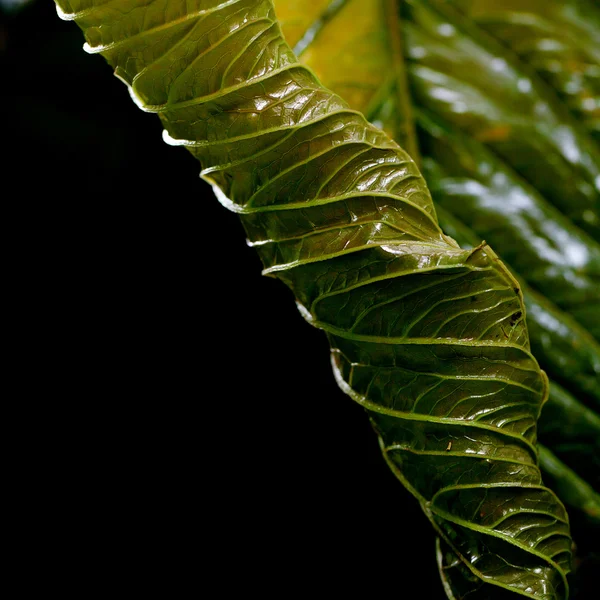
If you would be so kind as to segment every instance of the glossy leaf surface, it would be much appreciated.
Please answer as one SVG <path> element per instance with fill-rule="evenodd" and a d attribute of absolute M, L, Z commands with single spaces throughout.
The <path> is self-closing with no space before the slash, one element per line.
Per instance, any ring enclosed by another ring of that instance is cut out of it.
<path fill-rule="evenodd" d="M 553 91 L 502 46 L 464 18 L 445 1 L 414 1 L 405 2 L 407 22 L 405 29 L 412 87 L 417 103 L 495 151 L 517 172 L 577 225 L 586 231 L 597 241 L 600 237 L 600 150 L 584 129 L 560 103 Z"/>
<path fill-rule="evenodd" d="M 102 52 L 143 109 L 160 114 L 169 142 L 186 146 L 201 162 L 205 179 L 211 181 L 222 204 L 239 213 L 250 240 L 261 256 L 266 272 L 282 280 L 293 290 L 304 317 L 329 335 L 336 377 L 342 389 L 369 411 L 390 467 L 421 502 L 425 512 L 468 574 L 499 597 L 566 598 L 570 547 L 568 521 L 563 506 L 541 482 L 535 447 L 537 421 L 548 385 L 529 349 L 522 297 L 517 283 L 487 244 L 465 251 L 440 231 L 426 184 L 408 154 L 301 66 L 280 34 L 270 1 L 186 2 L 121 2 L 60 2 L 64 17 L 75 19 L 83 29 L 91 52 Z"/>
<path fill-rule="evenodd" d="M 379 91 L 371 85 L 365 100 L 354 95 L 351 107 L 368 113 L 373 121 L 397 139 L 406 140 L 415 148 L 413 116 L 419 115 L 421 140 L 429 186 L 433 184 L 438 211 L 444 230 L 457 239 L 462 247 L 476 247 L 483 238 L 493 243 L 510 266 L 526 275 L 527 281 L 548 294 L 550 301 L 528 285 L 522 277 L 518 278 L 524 290 L 530 336 L 534 354 L 549 373 L 574 389 L 597 406 L 600 401 L 600 348 L 585 328 L 573 320 L 572 313 L 578 313 L 592 332 L 600 325 L 597 307 L 599 300 L 598 260 L 600 247 L 570 222 L 519 176 L 499 157 L 494 155 L 479 142 L 458 133 L 446 124 L 437 124 L 421 111 L 414 111 L 401 82 L 394 87 L 381 75 Z M 375 2 L 360 3 L 369 27 L 360 27 L 361 42 L 349 25 L 356 17 L 356 3 L 336 4 L 337 12 L 320 28 L 306 23 L 307 29 L 316 33 L 316 38 L 305 47 L 300 59 L 321 75 L 325 85 L 337 92 L 361 85 L 362 62 L 377 63 L 382 69 L 394 63 L 391 56 L 372 56 L 377 52 L 394 52 L 391 35 L 399 36 L 402 28 L 389 25 L 394 12 L 384 11 L 383 3 Z M 319 41 L 324 49 L 327 42 L 321 38 L 328 38 L 331 47 L 337 39 L 345 49 L 346 62 L 328 60 L 331 53 L 311 53 L 312 46 Z M 457 223 L 452 211 L 476 228 L 476 232 L 458 231 L 450 226 L 450 220 Z M 296 3 L 279 0 L 275 6 L 286 15 L 294 11 L 304 14 Z M 320 70 L 320 63 L 337 66 L 335 71 Z M 325 21 L 319 14 L 313 14 L 314 22 L 320 25 Z M 560 302 L 569 314 L 557 308 L 555 302 Z M 461 189 L 468 198 L 461 202 Z M 288 33 L 286 21 L 283 32 Z"/>
<path fill-rule="evenodd" d="M 518 271 L 526 274 L 528 282 L 539 291 L 551 297 L 556 304 L 575 318 L 600 340 L 600 320 L 597 309 L 600 304 L 600 246 L 581 231 L 481 143 L 424 114 L 419 114 L 419 121 L 423 154 L 429 159 L 424 164 L 426 177 L 438 203 L 451 211 L 487 241 L 496 247 L 504 259 Z"/>
<path fill-rule="evenodd" d="M 571 110 L 596 139 L 600 141 L 600 13 L 598 2 L 585 0 L 470 0 L 451 0 L 453 5 L 513 51 L 525 62 L 532 66 L 539 75 L 558 93 Z"/>
<path fill-rule="evenodd" d="M 526 319 L 533 353 L 549 376 L 569 387 L 586 403 L 597 410 L 600 406 L 600 347 L 593 337 L 567 313 L 561 310 L 546 297 L 532 289 L 520 274 L 514 273 L 522 289 L 526 310 Z M 440 224 L 445 232 L 451 236 L 464 248 L 476 247 L 480 242 L 480 238 L 460 220 L 442 206 L 438 206 L 437 211 Z M 541 419 L 553 420 L 544 411 Z M 482 201 L 485 197 L 485 188 L 481 187 Z"/>

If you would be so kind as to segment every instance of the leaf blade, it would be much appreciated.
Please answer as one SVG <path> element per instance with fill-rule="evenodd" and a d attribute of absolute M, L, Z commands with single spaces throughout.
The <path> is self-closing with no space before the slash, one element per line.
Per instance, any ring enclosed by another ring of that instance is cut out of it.
<path fill-rule="evenodd" d="M 408 361 L 413 368 L 435 376 L 445 369 L 448 380 L 456 380 L 459 371 L 470 385 L 450 390 L 450 406 L 424 405 L 410 419 L 375 415 L 382 439 L 390 450 L 405 441 L 416 446 L 432 432 L 464 446 L 502 470 L 504 455 L 516 460 L 529 474 L 530 485 L 517 485 L 525 495 L 543 496 L 549 511 L 561 511 L 561 505 L 548 489 L 542 488 L 534 447 L 536 419 L 547 392 L 545 378 L 531 355 L 524 320 L 516 318 L 502 337 L 503 323 L 522 310 L 522 298 L 514 279 L 487 245 L 461 251 L 438 227 L 431 198 L 422 177 L 408 155 L 318 83 L 310 71 L 300 66 L 276 30 L 271 2 L 197 3 L 193 20 L 176 11 L 167 14 L 161 1 L 148 6 L 147 31 L 140 29 L 139 8 L 122 0 L 115 14 L 103 4 L 82 16 L 89 44 L 101 49 L 143 108 L 159 114 L 171 139 L 188 146 L 202 163 L 205 177 L 218 187 L 220 198 L 228 207 L 239 211 L 245 225 L 260 213 L 263 228 L 296 237 L 325 233 L 307 219 L 303 235 L 296 223 L 279 219 L 293 214 L 302 221 L 304 211 L 323 205 L 342 206 L 354 193 L 364 198 L 385 197 L 378 223 L 422 227 L 431 232 L 427 241 L 395 239 L 378 244 L 350 248 L 336 241 L 314 243 L 309 258 L 290 263 L 275 253 L 272 272 L 291 287 L 312 323 L 337 332 L 329 334 L 334 357 L 354 355 L 349 368 L 387 369 L 402 382 Z M 547 581 L 556 589 L 555 598 L 566 598 L 568 562 L 554 562 L 552 549 L 535 550 L 531 541 L 515 543 L 511 531 L 465 519 L 456 509 L 435 507 L 438 521 L 458 535 L 461 552 L 467 556 L 473 531 L 486 535 L 497 547 L 487 558 L 524 551 L 530 562 L 519 570 L 534 588 Z M 425 284 L 433 274 L 441 294 L 450 273 L 473 277 L 473 284 L 500 288 L 480 297 L 478 309 L 463 310 L 460 289 L 456 289 L 450 322 L 437 307 L 438 322 L 432 326 Z M 402 300 L 393 289 L 389 301 L 379 305 L 377 295 L 386 295 L 386 284 L 403 285 L 410 278 L 418 299 L 415 313 L 398 323 L 388 319 L 387 307 Z M 477 380 L 488 388 L 498 379 L 498 411 L 495 415 L 475 413 L 470 420 L 452 413 L 465 401 L 478 407 Z M 374 310 L 358 340 L 348 333 L 341 307 L 347 302 L 364 303 L 365 297 Z M 431 461 L 425 470 L 442 476 L 451 456 L 423 446 Z M 305 143 L 327 118 L 344 133 L 336 140 L 334 127 L 321 146 Z M 340 382 L 366 386 L 366 394 L 379 383 L 372 373 L 362 383 L 339 369 Z M 497 472 L 486 473 L 483 467 L 481 485 L 502 483 Z M 505 504 L 505 497 L 490 497 L 490 507 Z M 420 217 L 404 217 L 409 207 L 416 207 Z M 414 483 L 424 486 L 423 472 L 414 474 Z M 497 460 L 486 455 L 493 439 Z M 273 240 L 266 236 L 257 247 L 266 248 Z M 393 399 L 383 386 L 383 403 Z M 337 225 L 341 233 L 349 226 L 345 220 Z M 418 385 L 409 400 L 419 401 Z M 478 332 L 483 341 L 472 340 L 471 331 Z M 515 513 L 528 512 L 515 504 Z M 517 590 L 523 581 L 511 585 Z"/>

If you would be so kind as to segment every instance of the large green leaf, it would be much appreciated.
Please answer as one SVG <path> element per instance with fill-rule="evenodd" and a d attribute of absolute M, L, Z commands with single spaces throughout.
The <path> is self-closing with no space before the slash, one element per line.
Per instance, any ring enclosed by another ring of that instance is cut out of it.
<path fill-rule="evenodd" d="M 566 512 L 554 495 L 541 484 L 535 445 L 537 420 L 548 386 L 529 348 L 520 286 L 485 243 L 465 251 L 440 231 L 427 187 L 410 157 L 385 135 L 320 84 L 311 71 L 300 65 L 280 34 L 270 1 L 184 2 L 114 0 L 106 2 L 59 2 L 65 18 L 74 18 L 84 30 L 90 52 L 102 52 L 142 109 L 159 114 L 171 143 L 187 146 L 202 163 L 203 173 L 224 205 L 239 213 L 250 240 L 260 254 L 267 273 L 282 279 L 293 291 L 306 320 L 328 333 L 336 376 L 343 390 L 369 411 L 390 466 L 421 503 L 427 515 L 469 576 L 501 597 L 566 598 L 570 547 Z"/>
<path fill-rule="evenodd" d="M 456 222 L 453 215 L 437 207 L 444 227 L 464 247 L 475 247 L 484 237 L 502 250 L 502 258 L 526 275 L 527 281 L 546 292 L 552 301 L 542 296 L 519 278 L 525 292 L 530 337 L 537 357 L 551 374 L 597 405 L 600 400 L 600 346 L 571 316 L 555 306 L 557 302 L 572 314 L 576 314 L 594 332 L 599 324 L 596 307 L 598 303 L 598 245 L 549 204 L 535 188 L 525 182 L 499 157 L 494 155 L 479 142 L 455 131 L 437 117 L 438 123 L 418 109 L 425 163 L 438 202 L 473 225 L 478 234 L 459 232 L 450 228 L 449 218 Z M 360 89 L 362 96 L 352 95 L 351 107 L 368 113 L 374 121 L 396 138 L 404 140 L 412 136 L 411 108 L 396 76 L 389 68 L 397 59 L 393 37 L 399 38 L 400 30 L 390 19 L 391 12 L 381 2 L 365 2 L 360 5 L 361 25 L 351 28 L 350 23 L 357 21 L 357 4 L 350 2 L 341 10 L 337 2 L 335 16 L 323 20 L 317 11 L 311 16 L 319 28 L 306 21 L 305 26 L 312 34 L 312 44 L 304 44 L 301 60 L 321 75 L 327 86 L 341 94 L 354 87 Z M 282 0 L 275 4 L 286 16 L 283 25 L 300 20 L 305 12 L 299 4 Z M 344 61 L 336 55 L 334 60 L 328 60 L 336 40 L 344 50 Z M 364 71 L 373 71 L 369 85 L 362 85 Z M 318 45 L 324 52 L 310 51 Z"/>
<path fill-rule="evenodd" d="M 596 339 L 600 339 L 600 322 L 597 309 L 600 304 L 600 246 L 575 226 L 481 143 L 424 114 L 419 114 L 419 120 L 423 153 L 428 159 L 424 164 L 426 177 L 437 202 L 452 212 L 481 235 L 498 250 L 502 257 L 518 271 L 526 274 L 527 281 L 536 289 L 552 298 L 555 303 L 581 323 Z"/>
<path fill-rule="evenodd" d="M 524 182 L 502 161 L 488 152 L 474 139 L 466 139 L 466 145 L 475 149 L 468 153 L 460 145 L 452 147 L 452 138 L 441 135 L 433 138 L 430 144 L 433 154 L 425 147 L 426 164 L 434 167 L 433 175 L 438 175 L 441 169 L 432 159 L 437 155 L 446 155 L 448 171 L 448 189 L 470 181 L 477 190 L 471 194 L 475 203 L 457 206 L 456 202 L 447 202 L 448 208 L 463 212 L 463 217 L 480 224 L 479 230 L 488 240 L 492 238 L 523 271 L 530 280 L 536 281 L 557 301 L 561 300 L 562 278 L 557 278 L 553 286 L 541 273 L 546 270 L 550 280 L 570 264 L 570 259 L 560 252 L 574 253 L 583 240 L 583 254 L 588 266 L 573 265 L 570 278 L 574 282 L 580 277 L 590 277 L 587 286 L 589 295 L 580 305 L 579 317 L 594 331 L 598 326 L 597 245 L 575 228 L 540 196 L 538 192 Z M 525 293 L 529 329 L 535 353 L 549 371 L 560 380 L 597 405 L 600 389 L 600 350 L 595 340 L 567 314 L 520 280 Z M 578 443 L 557 435 L 547 437 L 566 459 L 586 475 L 591 482 L 598 478 L 598 464 L 595 460 L 594 437 L 586 439 L 581 431 Z M 380 106 L 371 107 L 370 117 L 394 134 L 395 122 L 406 118 L 406 100 L 398 102 L 397 93 L 388 85 L 375 94 Z M 558 386 L 553 386 L 551 396 L 542 420 L 543 432 L 548 436 L 548 431 L 567 431 L 562 425 L 567 422 L 564 411 L 557 410 Z M 566 476 L 561 481 L 560 489 L 566 501 L 577 510 L 589 505 L 578 500 L 586 495 L 577 486 L 590 487 L 582 480 Z M 448 226 L 453 217 L 438 206 L 438 213 L 445 230 L 464 244 L 464 236 Z M 583 408 L 580 404 L 563 390 L 562 395 L 570 398 L 569 408 L 577 415 Z M 335 78 L 352 80 L 352 73 L 339 69 Z M 479 177 L 465 177 L 466 172 L 477 173 L 478 165 L 482 165 Z M 475 237 L 465 244 L 475 247 L 481 238 Z M 577 313 L 576 304 L 564 303 L 567 309 Z M 337 83 L 335 79 L 326 83 L 336 90 Z M 552 461 L 542 461 L 542 467 L 552 467 Z M 512 228 L 498 226 L 514 220 Z M 422 132 L 427 132 L 429 122 L 425 119 Z M 533 250 L 530 254 L 519 252 L 520 248 Z M 554 484 L 558 481 L 554 473 L 549 473 Z M 530 235 L 524 233 L 522 224 L 530 222 L 525 228 Z M 360 56 L 355 56 L 354 66 L 360 62 Z M 598 422 L 597 417 L 588 412 L 594 422 Z M 335 35 L 331 23 L 329 34 Z M 494 217 L 489 210 L 495 206 Z M 523 213 L 515 220 L 515 213 Z M 440 189 L 435 198 L 440 200 Z M 568 293 L 574 292 L 571 284 Z"/>
<path fill-rule="evenodd" d="M 546 448 L 540 450 L 541 467 L 545 477 L 551 479 L 552 487 L 569 506 L 584 513 L 598 526 L 600 522 L 600 495 L 593 489 L 600 490 L 600 417 L 592 410 L 583 405 L 572 395 L 555 382 L 551 382 L 548 401 L 545 405 L 538 427 L 539 438 L 543 443 L 551 446 L 559 456 L 555 456 Z M 600 399 L 597 373 L 600 366 L 600 355 L 593 340 L 570 318 L 519 278 L 521 287 L 524 294 L 528 326 L 533 346 L 541 363 L 555 378 L 576 389 L 581 397 L 588 398 L 597 406 Z M 476 235 L 444 208 L 438 207 L 440 222 L 444 229 L 464 247 L 475 247 L 478 243 Z M 587 482 L 593 482 L 593 488 Z"/>
<path fill-rule="evenodd" d="M 405 2 L 407 19 L 405 30 L 410 61 L 409 73 L 416 102 L 494 150 L 526 180 L 576 224 L 599 241 L 600 234 L 600 150 L 584 129 L 560 102 L 552 90 L 541 81 L 532 70 L 519 61 L 500 44 L 454 10 L 443 0 Z"/>
<path fill-rule="evenodd" d="M 593 411 L 581 404 L 568 392 L 556 383 L 551 383 L 549 398 L 544 410 L 544 418 L 539 421 L 539 436 L 541 441 L 552 449 L 553 453 L 589 483 L 592 488 L 600 491 L 600 417 Z M 600 525 L 600 496 L 596 495 L 596 511 L 595 515 L 596 523 Z M 561 495 L 564 499 L 568 504 L 568 497 Z"/>
<path fill-rule="evenodd" d="M 595 0 L 503 0 L 450 0 L 454 5 L 534 68 L 537 73 L 557 91 L 576 117 L 584 124 L 596 139 L 600 141 L 600 12 Z"/>
<path fill-rule="evenodd" d="M 524 295 L 527 322 L 531 346 L 534 354 L 551 378 L 561 382 L 572 390 L 585 402 L 596 408 L 600 408 L 600 347 L 594 338 L 568 314 L 561 310 L 552 302 L 530 287 L 521 275 L 514 273 L 518 280 Z M 438 204 L 437 211 L 442 228 L 464 248 L 476 247 L 480 242 L 479 237 L 454 215 Z M 487 190 L 482 185 L 479 199 L 483 202 L 487 196 Z M 546 411 L 541 417 L 546 417 Z"/>
<path fill-rule="evenodd" d="M 321 19 L 318 14 L 312 16 L 320 26 L 317 31 L 306 22 L 306 27 L 313 32 L 313 42 L 305 47 L 300 59 L 321 75 L 327 86 L 340 93 L 353 87 L 359 88 L 364 96 L 360 98 L 353 97 L 352 107 L 368 113 L 374 121 L 396 138 L 405 139 L 405 131 L 411 132 L 410 112 L 417 113 L 421 132 L 422 151 L 438 205 L 437 209 L 445 229 L 464 247 L 476 247 L 484 236 L 502 250 L 502 257 L 527 276 L 526 280 L 546 292 L 552 299 L 545 298 L 519 278 L 525 294 L 530 336 L 537 357 L 551 374 L 597 405 L 600 398 L 600 346 L 572 317 L 573 312 L 594 332 L 597 326 L 599 246 L 546 201 L 535 188 L 525 182 L 499 157 L 493 154 L 478 141 L 456 131 L 437 117 L 437 123 L 420 109 L 414 112 L 385 67 L 394 63 L 394 45 L 389 38 L 399 35 L 399 28 L 390 23 L 390 12 L 384 12 L 382 2 L 361 3 L 362 19 L 360 28 L 352 28 L 349 24 L 357 19 L 357 8 L 350 2 L 343 11 L 337 2 L 335 18 Z M 317 42 L 324 49 L 333 46 L 336 39 L 344 49 L 345 63 L 339 60 L 329 61 L 330 53 L 309 52 Z M 280 0 L 277 4 L 294 23 L 304 11 L 296 3 Z M 368 86 L 361 87 L 362 75 L 366 64 L 372 66 L 380 77 Z M 470 223 L 481 236 L 466 231 L 462 222 L 456 230 L 456 217 L 441 209 L 441 205 Z M 321 69 L 322 65 L 337 65 L 331 72 Z M 560 303 L 571 315 L 557 309 L 555 302 Z"/>

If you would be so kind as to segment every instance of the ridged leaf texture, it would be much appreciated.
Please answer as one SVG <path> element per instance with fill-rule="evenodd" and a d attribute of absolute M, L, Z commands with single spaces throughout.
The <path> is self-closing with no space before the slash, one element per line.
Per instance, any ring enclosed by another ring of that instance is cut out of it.
<path fill-rule="evenodd" d="M 600 532 L 599 464 L 596 456 L 600 448 L 600 418 L 580 401 L 597 408 L 600 397 L 600 348 L 589 332 L 597 333 L 600 324 L 598 266 L 598 245 L 541 193 L 494 150 L 497 136 L 508 138 L 513 149 L 528 143 L 537 123 L 519 117 L 520 104 L 514 102 L 532 80 L 536 82 L 532 101 L 541 106 L 550 101 L 561 120 L 562 141 L 556 148 L 564 156 L 571 154 L 566 142 L 579 137 L 587 149 L 594 146 L 555 95 L 531 70 L 531 66 L 515 59 L 506 48 L 487 39 L 484 32 L 451 11 L 438 12 L 432 4 L 424 1 L 400 3 L 360 2 L 330 3 L 324 11 L 311 15 L 312 23 L 297 2 L 275 1 L 286 36 L 296 39 L 298 35 L 287 35 L 293 24 L 302 22 L 307 32 L 295 46 L 302 61 L 317 72 L 326 86 L 350 99 L 351 107 L 362 111 L 418 158 L 421 154 L 443 229 L 465 247 L 476 247 L 482 238 L 489 241 L 527 277 L 517 276 L 523 291 L 532 349 L 545 370 L 578 396 L 553 383 L 540 421 L 542 442 L 550 444 L 552 450 L 539 446 L 543 475 L 575 514 L 579 561 L 589 558 L 585 548 Z M 452 61 L 446 61 L 444 73 L 453 75 L 427 90 L 433 98 L 416 102 L 421 87 L 416 66 L 429 55 L 416 36 L 419 16 L 435 37 L 437 43 L 452 56 L 452 46 L 468 48 L 478 66 L 477 73 L 456 69 Z M 509 61 L 518 77 L 506 78 L 501 96 L 482 104 L 476 94 L 458 96 L 443 81 L 497 80 L 497 66 Z M 440 99 L 457 99 L 456 110 L 464 121 L 484 116 L 493 135 L 469 136 L 435 113 L 424 111 L 422 104 Z M 567 26 L 583 11 L 590 23 L 595 23 L 587 0 L 561 6 L 551 2 L 555 22 L 559 11 Z M 537 153 L 536 170 L 551 172 L 556 161 L 554 152 Z M 521 125 L 515 132 L 493 112 L 500 100 L 504 114 Z M 585 51 L 590 36 L 575 39 L 572 33 L 562 38 L 576 49 Z M 541 7 L 535 0 L 518 4 L 524 20 Z M 538 133 L 547 148 L 553 145 L 548 125 L 543 123 Z M 573 186 L 590 189 L 574 168 L 569 176 Z M 413 57 L 409 69 L 411 86 L 404 82 L 404 57 Z M 487 8 L 505 8 L 512 0 L 491 0 Z M 467 221 L 478 233 L 469 230 L 455 215 Z M 546 298 L 524 280 L 549 294 Z M 421 148 L 416 139 L 415 117 Z"/>
<path fill-rule="evenodd" d="M 325 331 L 331 344 L 333 370 L 341 388 L 368 411 L 390 467 L 420 503 L 469 585 L 469 598 L 510 597 L 517 595 L 543 600 L 566 599 L 571 545 L 567 514 L 555 495 L 542 484 L 536 450 L 536 422 L 548 393 L 547 380 L 530 351 L 520 285 L 486 243 L 465 250 L 441 231 L 427 185 L 409 154 L 338 95 L 323 86 L 312 71 L 300 63 L 281 33 L 271 0 L 107 0 L 59 0 L 60 16 L 75 20 L 85 33 L 88 52 L 102 52 L 141 109 L 159 114 L 168 142 L 187 147 L 202 165 L 202 174 L 225 206 L 239 214 L 250 242 L 262 259 L 265 273 L 281 279 L 293 292 L 302 315 L 313 325 Z"/>

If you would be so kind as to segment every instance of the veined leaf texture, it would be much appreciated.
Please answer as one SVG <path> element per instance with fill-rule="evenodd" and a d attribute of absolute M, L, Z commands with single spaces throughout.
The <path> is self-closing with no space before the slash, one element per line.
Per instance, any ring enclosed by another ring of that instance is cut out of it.
<path fill-rule="evenodd" d="M 88 52 L 101 52 L 127 86 L 140 109 L 159 114 L 169 143 L 185 146 L 201 163 L 203 177 L 212 184 L 221 203 L 238 214 L 269 275 L 279 278 L 293 291 L 303 316 L 313 325 L 325 331 L 331 344 L 333 369 L 341 388 L 368 411 L 391 469 L 417 499 L 441 538 L 439 553 L 449 597 L 490 598 L 525 597 L 550 600 L 567 598 L 571 541 L 565 508 L 542 482 L 538 465 L 536 425 L 549 385 L 530 349 L 520 284 L 485 242 L 465 250 L 441 231 L 429 190 L 413 159 L 388 134 L 395 136 L 414 156 L 416 144 L 407 122 L 399 23 L 395 1 L 275 3 L 287 36 L 283 38 L 272 2 L 256 0 L 202 1 L 145 0 L 59 1 L 61 16 L 75 20 L 85 33 Z M 335 60 L 318 69 L 319 56 L 338 51 L 343 62 L 345 47 L 324 35 L 325 26 L 343 27 L 380 27 L 380 36 L 364 36 L 363 53 L 372 63 L 358 62 L 361 87 L 346 79 L 338 90 L 327 79 L 336 75 Z M 576 232 L 591 257 L 588 271 L 575 269 L 578 278 L 595 277 L 594 218 L 594 192 L 587 185 L 578 190 L 568 216 L 588 230 Z M 566 285 L 558 306 L 592 329 L 585 288 L 570 291 Z M 586 181 L 594 183 L 595 165 L 586 159 L 577 167 Z M 439 189 L 444 191 L 444 160 L 432 155 L 432 174 L 441 173 Z M 517 160 L 511 167 L 526 180 L 528 167 Z M 581 155 L 587 158 L 587 138 L 581 133 Z M 369 53 L 369 43 L 388 49 Z M 416 65 L 408 75 L 430 68 Z M 363 113 L 386 129 L 369 124 Z M 551 284 L 541 275 L 539 287 Z M 564 216 L 565 231 L 573 226 Z M 429 5 L 415 2 L 417 11 Z M 298 61 L 292 46 L 308 66 Z"/>

